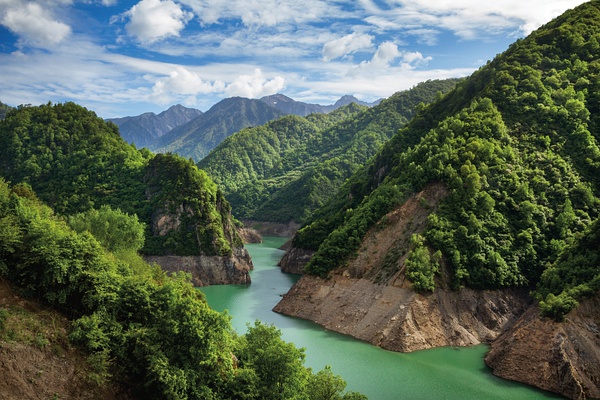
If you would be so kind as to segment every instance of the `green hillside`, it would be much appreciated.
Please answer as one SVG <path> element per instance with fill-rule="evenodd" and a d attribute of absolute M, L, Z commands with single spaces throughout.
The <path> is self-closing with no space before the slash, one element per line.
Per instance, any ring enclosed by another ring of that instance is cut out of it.
<path fill-rule="evenodd" d="M 326 115 L 314 114 L 305 117 L 287 116 L 259 127 L 247 129 L 233 135 L 222 143 L 205 158 L 198 163 L 223 189 L 232 206 L 237 217 L 276 222 L 303 221 L 335 192 L 347 178 L 377 152 L 381 145 L 411 118 L 419 104 L 430 102 L 442 93 L 446 93 L 456 85 L 457 80 L 424 82 L 407 91 L 397 93 L 373 108 L 368 108 L 351 104 Z"/>
<path fill-rule="evenodd" d="M 304 351 L 280 339 L 281 333 L 274 327 L 257 322 L 242 336 L 233 332 L 227 315 L 210 309 L 201 293 L 193 287 L 184 273 L 167 276 L 160 268 L 146 264 L 135 254 L 144 240 L 129 240 L 133 237 L 141 238 L 143 227 L 136 218 L 107 207 L 71 218 L 68 223 L 40 201 L 30 187 L 23 184 L 11 186 L 0 177 L 0 281 L 9 280 L 20 293 L 59 310 L 72 321 L 68 334 L 68 343 L 77 345 L 86 352 L 88 368 L 79 370 L 92 385 L 118 384 L 127 390 L 127 398 L 193 399 L 294 399 L 318 398 L 318 390 L 325 390 L 337 399 L 365 399 L 362 395 L 352 392 L 341 395 L 346 383 L 327 368 L 315 373 L 304 366 Z M 13 331 L 17 326 L 4 323 L 23 320 L 23 312 L 12 308 L 0 307 L 0 346 L 10 346 L 16 342 L 29 340 L 20 332 Z M 36 332 L 35 341 L 41 349 L 49 343 L 50 329 Z M 73 360 L 63 355 L 59 362 L 66 365 Z M 110 222 L 110 229 L 105 229 L 103 222 Z M 54 344 L 51 351 L 61 351 Z"/>
<path fill-rule="evenodd" d="M 348 181 L 334 198 L 307 220 L 294 239 L 294 246 L 318 251 L 304 270 L 310 273 L 326 276 L 330 270 L 343 265 L 357 251 L 362 237 L 388 212 L 404 202 L 407 197 L 434 182 L 443 182 L 451 193 L 440 204 L 439 210 L 430 215 L 423 237 L 413 240 L 409 276 L 429 290 L 438 264 L 429 254 L 440 251 L 443 263 L 449 267 L 454 287 L 492 288 L 536 285 L 545 269 L 598 217 L 600 186 L 600 150 L 597 144 L 600 137 L 599 55 L 600 51 L 600 3 L 590 1 L 542 27 L 525 39 L 517 41 L 505 52 L 476 72 L 445 97 L 421 110 L 408 126 L 395 135 L 374 158 Z M 426 252 L 419 250 L 424 246 L 430 250 Z"/>
<path fill-rule="evenodd" d="M 73 215 L 106 205 L 138 217 L 146 226 L 146 244 L 142 251 L 152 254 L 230 254 L 232 247 L 241 247 L 241 241 L 234 231 L 229 205 L 212 181 L 191 162 L 171 154 L 155 156 L 145 149 L 139 150 L 123 141 L 115 124 L 105 122 L 90 111 L 73 103 L 48 104 L 37 107 L 21 107 L 10 112 L 0 124 L 0 175 L 13 183 L 28 183 L 38 195 L 40 199 L 63 215 Z M 161 228 L 160 222 L 169 226 L 174 229 Z M 167 221 L 179 221 L 169 225 Z"/>

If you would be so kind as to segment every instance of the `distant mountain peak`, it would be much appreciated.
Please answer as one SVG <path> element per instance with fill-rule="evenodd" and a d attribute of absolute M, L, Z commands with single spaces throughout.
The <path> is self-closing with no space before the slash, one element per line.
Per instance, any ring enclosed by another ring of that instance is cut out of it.
<path fill-rule="evenodd" d="M 137 116 L 131 116 L 120 118 L 108 119 L 112 122 L 118 125 L 122 137 L 128 142 L 133 142 L 139 147 L 143 147 L 147 146 L 152 142 L 178 126 L 182 125 L 202 114 L 202 111 L 178 104 L 172 106 L 158 114 L 151 112 L 147 112 Z"/>

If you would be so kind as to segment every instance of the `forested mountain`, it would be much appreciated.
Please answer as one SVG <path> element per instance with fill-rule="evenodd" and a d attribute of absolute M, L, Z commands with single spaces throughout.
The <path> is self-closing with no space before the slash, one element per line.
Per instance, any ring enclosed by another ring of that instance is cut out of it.
<path fill-rule="evenodd" d="M 285 114 L 259 100 L 255 100 L 238 97 L 223 100 L 212 107 L 205 113 L 174 129 L 160 138 L 148 147 L 152 150 L 158 152 L 174 152 L 186 158 L 191 158 L 198 161 L 227 137 L 235 132 L 247 127 L 262 125 Z"/>
<path fill-rule="evenodd" d="M 314 213 L 294 238 L 294 246 L 318 250 L 305 269 L 308 273 L 326 276 L 334 269 L 345 265 L 360 247 L 362 237 L 378 223 L 383 224 L 382 217 L 404 202 L 408 197 L 435 182 L 442 182 L 449 192 L 429 217 L 424 231 L 415 238 L 411 247 L 390 253 L 393 268 L 401 268 L 400 255 L 409 252 L 406 274 L 417 289 L 432 291 L 443 264 L 449 268 L 452 287 L 492 288 L 525 286 L 534 288 L 546 270 L 598 216 L 600 188 L 600 87 L 598 55 L 600 51 L 600 6 L 598 2 L 589 2 L 553 21 L 522 40 L 518 41 L 440 100 L 422 109 L 408 126 L 395 135 L 371 161 L 351 178 L 328 204 Z M 547 277 L 541 284 L 538 294 L 548 303 L 548 293 L 562 293 L 562 287 L 576 285 Z M 578 275 L 581 282 L 597 282 L 599 271 L 596 264 Z M 574 300 L 589 291 L 570 291 Z M 552 297 L 552 304 L 571 299 Z M 546 272 L 554 277 L 562 274 Z"/>
<path fill-rule="evenodd" d="M 290 253 L 302 257 L 316 250 L 304 268 L 304 274 L 274 310 L 318 322 L 324 326 L 392 350 L 409 351 L 438 346 L 461 346 L 492 341 L 493 353 L 487 359 L 496 374 L 557 392 L 574 399 L 600 396 L 600 339 L 596 328 L 600 323 L 600 265 L 598 261 L 598 221 L 600 205 L 600 1 L 590 1 L 562 15 L 513 45 L 437 101 L 420 109 L 410 123 L 402 129 L 322 207 L 315 211 L 295 235 Z"/>
<path fill-rule="evenodd" d="M 6 278 L 16 286 L 8 291 L 12 303 L 17 297 L 13 290 L 27 297 L 27 311 L 16 306 L 5 307 L 4 290 L 0 295 L 3 305 L 0 309 L 0 342 L 5 358 L 15 348 L 25 351 L 32 346 L 26 335 L 33 329 L 38 349 L 48 347 L 47 353 L 57 353 L 62 373 L 77 368 L 78 380 L 89 383 L 89 387 L 75 389 L 78 396 L 92 392 L 103 393 L 102 385 L 118 385 L 121 391 L 114 388 L 108 392 L 121 392 L 120 398 L 192 399 L 268 399 L 317 398 L 322 389 L 337 399 L 365 399 L 361 394 L 351 392 L 341 395 L 346 383 L 328 368 L 316 373 L 305 367 L 303 350 L 283 341 L 277 328 L 256 322 L 243 336 L 233 332 L 227 315 L 210 309 L 201 293 L 190 284 L 185 274 L 166 275 L 160 268 L 146 264 L 136 254 L 143 242 L 143 225 L 133 216 L 105 207 L 69 218 L 68 222 L 40 201 L 27 184 L 10 185 L 0 177 L 0 282 L 4 289 Z M 32 298 L 63 313 L 72 322 L 45 322 L 30 310 L 41 309 Z M 63 106 L 39 108 L 47 114 L 66 112 L 71 116 L 85 117 L 87 113 L 67 103 Z M 73 364 L 72 352 L 62 350 L 75 344 L 87 354 L 87 365 Z M 6 375 L 25 382 L 25 371 L 9 371 Z M 45 385 L 48 377 L 60 374 L 45 362 L 49 370 L 42 371 Z M 0 364 L 0 371 L 14 364 L 9 360 Z M 7 387 L 21 388 L 27 384 L 20 382 Z M 102 139 L 96 134 L 95 143 Z"/>
<path fill-rule="evenodd" d="M 401 127 L 407 123 L 420 103 L 433 101 L 438 95 L 447 92 L 455 86 L 457 79 L 424 82 L 407 91 L 397 93 L 373 108 L 369 108 L 352 103 L 328 114 L 313 114 L 306 117 L 287 116 L 259 127 L 246 129 L 229 137 L 198 163 L 224 190 L 238 217 L 277 222 L 302 221 L 315 209 L 323 204 L 341 185 L 347 178 L 363 164 Z"/>
<path fill-rule="evenodd" d="M 115 123 L 119 128 L 120 134 L 127 143 L 134 143 L 138 148 L 147 147 L 157 139 L 173 129 L 188 122 L 203 113 L 199 110 L 185 107 L 181 105 L 175 105 L 158 114 L 150 112 L 135 116 L 108 119 L 108 121 Z"/>
<path fill-rule="evenodd" d="M 105 122 L 93 113 L 73 103 L 53 105 L 48 104 L 37 107 L 24 106 L 10 112 L 0 124 L 0 175 L 13 183 L 25 183 L 31 186 L 41 199 L 62 215 L 81 213 L 106 205 L 138 217 L 146 226 L 146 240 L 143 251 L 152 254 L 184 254 L 231 255 L 233 250 L 243 246 L 234 229 L 229 205 L 210 178 L 192 163 L 175 155 L 153 155 L 146 149 L 139 150 L 123 141 L 115 124 Z"/>
<path fill-rule="evenodd" d="M 271 106 L 280 110 L 287 114 L 292 114 L 300 116 L 306 116 L 313 113 L 328 113 L 333 111 L 340 107 L 353 103 L 370 107 L 377 105 L 381 100 L 371 103 L 361 102 L 353 96 L 344 96 L 334 104 L 326 105 L 313 104 L 296 101 L 282 94 L 276 94 L 263 97 L 260 100 Z"/>

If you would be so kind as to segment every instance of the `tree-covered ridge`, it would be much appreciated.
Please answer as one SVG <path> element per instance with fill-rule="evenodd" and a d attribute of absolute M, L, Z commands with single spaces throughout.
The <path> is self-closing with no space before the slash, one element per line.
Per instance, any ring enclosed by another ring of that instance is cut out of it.
<path fill-rule="evenodd" d="M 433 101 L 439 94 L 447 92 L 456 85 L 457 80 L 437 80 L 422 83 L 409 90 L 397 93 L 373 108 L 367 108 L 351 104 L 326 115 L 312 114 L 304 118 L 287 116 L 263 126 L 242 131 L 229 138 L 198 164 L 223 188 L 238 217 L 269 221 L 286 222 L 291 220 L 302 221 L 314 210 L 323 204 L 359 166 L 363 164 L 401 127 L 407 123 L 420 103 Z"/>
<path fill-rule="evenodd" d="M 514 44 L 504 53 L 482 68 L 442 99 L 421 110 L 408 126 L 395 135 L 373 159 L 353 176 L 327 205 L 314 213 L 294 239 L 295 247 L 319 249 L 305 270 L 311 273 L 323 275 L 346 262 L 358 248 L 361 238 L 384 215 L 430 182 L 443 182 L 451 192 L 436 212 L 431 214 L 425 232 L 426 244 L 433 252 L 440 250 L 452 273 L 454 286 L 485 288 L 536 284 L 549 263 L 554 262 L 578 232 L 582 232 L 598 216 L 600 163 L 598 116 L 600 109 L 598 89 L 600 22 L 600 6 L 598 2 L 589 2 L 567 13 Z"/>
<path fill-rule="evenodd" d="M 190 285 L 189 277 L 183 274 L 168 276 L 159 268 L 145 264 L 136 252 L 143 244 L 142 227 L 137 218 L 107 206 L 74 216 L 67 222 L 39 200 L 29 186 L 22 184 L 11 187 L 0 177 L 0 279 L 9 279 L 26 295 L 35 297 L 60 310 L 73 321 L 69 339 L 87 351 L 93 372 L 89 379 L 99 384 L 111 382 L 124 384 L 135 397 L 169 399 L 329 399 L 365 399 L 362 395 L 350 392 L 341 396 L 346 383 L 327 368 L 315 374 L 304 366 L 304 352 L 281 339 L 277 328 L 257 323 L 241 336 L 232 331 L 228 316 L 210 309 L 201 293 Z M 0 328 L 0 342 L 5 339 Z"/>
<path fill-rule="evenodd" d="M 73 103 L 48 104 L 37 107 L 21 107 L 10 112 L 0 124 L 0 175 L 14 183 L 24 182 L 30 185 L 44 202 L 52 206 L 59 214 L 68 215 L 85 212 L 106 205 L 138 217 L 147 226 L 144 252 L 152 254 L 230 254 L 233 247 L 241 246 L 237 233 L 233 232 L 229 205 L 211 180 L 190 162 L 172 154 L 155 156 L 145 149 L 139 150 L 123 141 L 115 124 L 105 122 L 90 111 Z M 177 223 L 171 225 L 171 229 L 159 229 L 155 219 L 166 214 Z M 182 208 L 180 212 L 174 212 L 171 208 Z"/>

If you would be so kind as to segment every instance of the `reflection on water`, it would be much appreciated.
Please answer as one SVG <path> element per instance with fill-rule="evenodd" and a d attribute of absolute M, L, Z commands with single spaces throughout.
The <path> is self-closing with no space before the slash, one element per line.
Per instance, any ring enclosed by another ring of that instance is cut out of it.
<path fill-rule="evenodd" d="M 477 399 L 536 399 L 561 398 L 551 394 L 495 377 L 482 360 L 488 348 L 484 345 L 467 348 L 441 348 L 405 354 L 386 351 L 355 339 L 329 331 L 308 321 L 284 316 L 270 311 L 299 276 L 282 273 L 276 265 L 284 251 L 276 249 L 287 240 L 282 238 L 265 238 L 263 243 L 246 245 L 253 259 L 255 270 L 251 272 L 252 284 L 202 287 L 210 306 L 219 311 L 227 310 L 232 318 L 232 326 L 240 333 L 246 332 L 246 325 L 257 319 L 277 326 L 282 332 L 283 339 L 306 349 L 306 365 L 318 371 L 326 365 L 331 365 L 333 371 L 343 377 L 348 383 L 347 389 L 364 393 L 372 400 L 423 399 L 446 399 L 450 400 Z"/>

